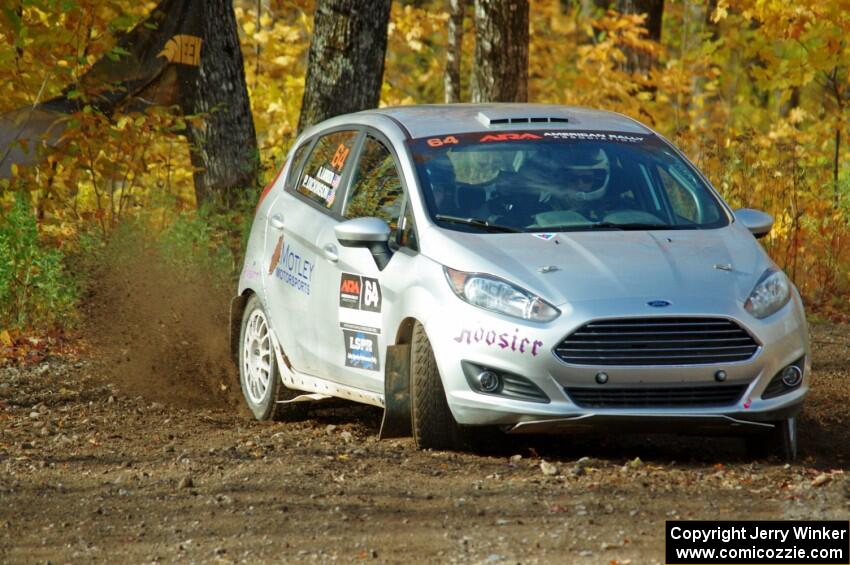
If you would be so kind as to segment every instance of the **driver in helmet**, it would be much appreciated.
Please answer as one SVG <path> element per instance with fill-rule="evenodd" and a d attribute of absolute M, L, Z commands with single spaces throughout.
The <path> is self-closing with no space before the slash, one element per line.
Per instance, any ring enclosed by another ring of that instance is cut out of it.
<path fill-rule="evenodd" d="M 605 197 L 610 179 L 610 166 L 608 157 L 604 151 L 596 146 L 568 145 L 560 158 L 557 169 L 545 190 L 541 191 L 540 202 L 545 204 L 553 211 L 569 210 L 581 214 L 589 219 L 600 219 L 605 212 Z"/>

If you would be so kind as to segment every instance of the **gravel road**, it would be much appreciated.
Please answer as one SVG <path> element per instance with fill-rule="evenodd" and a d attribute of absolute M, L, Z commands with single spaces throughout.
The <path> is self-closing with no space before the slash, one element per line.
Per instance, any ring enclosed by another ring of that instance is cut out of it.
<path fill-rule="evenodd" d="M 484 454 L 416 451 L 411 440 L 377 441 L 380 410 L 341 402 L 314 407 L 302 417 L 285 422 L 257 423 L 248 418 L 225 379 L 215 397 L 199 401 L 199 389 L 209 395 L 210 386 L 198 387 L 187 374 L 169 375 L 166 367 L 154 366 L 144 387 L 114 362 L 106 362 L 96 354 L 49 356 L 38 364 L 6 364 L 0 368 L 0 562 L 168 561 L 530 563 L 662 563 L 665 519 L 848 519 L 850 508 L 850 328 L 844 325 L 815 324 L 812 329 L 815 350 L 813 390 L 801 421 L 802 461 L 793 465 L 748 458 L 737 439 L 589 435 L 511 439 Z"/>

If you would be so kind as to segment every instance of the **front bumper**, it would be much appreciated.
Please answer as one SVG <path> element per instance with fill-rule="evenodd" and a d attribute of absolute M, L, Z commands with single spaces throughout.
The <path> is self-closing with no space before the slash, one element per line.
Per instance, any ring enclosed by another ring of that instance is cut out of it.
<path fill-rule="evenodd" d="M 808 391 L 810 376 L 810 356 L 806 323 L 799 297 L 795 294 L 793 300 L 778 312 L 763 320 L 752 319 L 735 304 L 725 309 L 695 301 L 691 308 L 680 308 L 665 315 L 719 317 L 731 319 L 747 330 L 761 346 L 747 361 L 693 365 L 627 366 L 589 366 L 567 364 L 553 353 L 555 346 L 575 329 L 592 320 L 622 318 L 627 305 L 620 301 L 576 305 L 568 315 L 547 325 L 525 323 L 485 312 L 463 304 L 461 316 L 446 320 L 441 317 L 432 318 L 426 328 L 432 343 L 452 413 L 459 424 L 496 426 L 513 433 L 564 432 L 603 427 L 695 433 L 745 433 L 772 428 L 772 423 L 796 415 Z M 716 372 L 722 369 L 728 375 L 724 385 L 741 385 L 744 391 L 737 400 L 727 405 L 705 406 L 587 408 L 574 403 L 565 389 L 572 387 L 641 387 L 714 386 Z M 533 402 L 478 392 L 472 389 L 462 370 L 462 361 L 494 370 L 524 376 L 546 393 L 549 403 Z M 782 368 L 803 358 L 803 381 L 796 389 L 766 400 L 760 397 L 771 380 Z M 601 370 L 609 376 L 606 384 L 597 384 L 594 379 Z"/>

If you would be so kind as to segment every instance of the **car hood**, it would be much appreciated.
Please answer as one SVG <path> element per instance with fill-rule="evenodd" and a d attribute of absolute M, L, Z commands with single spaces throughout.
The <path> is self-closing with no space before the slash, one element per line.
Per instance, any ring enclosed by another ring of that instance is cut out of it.
<path fill-rule="evenodd" d="M 652 300 L 679 300 L 689 297 L 700 297 L 703 302 L 707 295 L 742 303 L 748 296 L 761 273 L 772 264 L 755 239 L 743 227 L 732 225 L 725 228 L 706 230 L 623 231 L 563 232 L 555 234 L 477 234 L 436 230 L 450 236 L 436 248 L 442 251 L 432 257 L 448 267 L 471 272 L 486 272 L 506 279 L 540 295 L 557 306 L 567 302 L 637 298 Z"/>

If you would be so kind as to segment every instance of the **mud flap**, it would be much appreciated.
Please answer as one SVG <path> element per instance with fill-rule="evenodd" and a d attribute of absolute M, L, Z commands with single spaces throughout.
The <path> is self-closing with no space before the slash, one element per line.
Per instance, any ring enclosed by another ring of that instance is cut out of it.
<path fill-rule="evenodd" d="M 385 371 L 385 383 L 384 398 L 385 408 L 379 436 L 380 439 L 407 437 L 412 435 L 410 403 L 410 378 L 409 374 L 410 360 L 410 344 L 405 344 L 387 346 L 387 355 Z"/>

